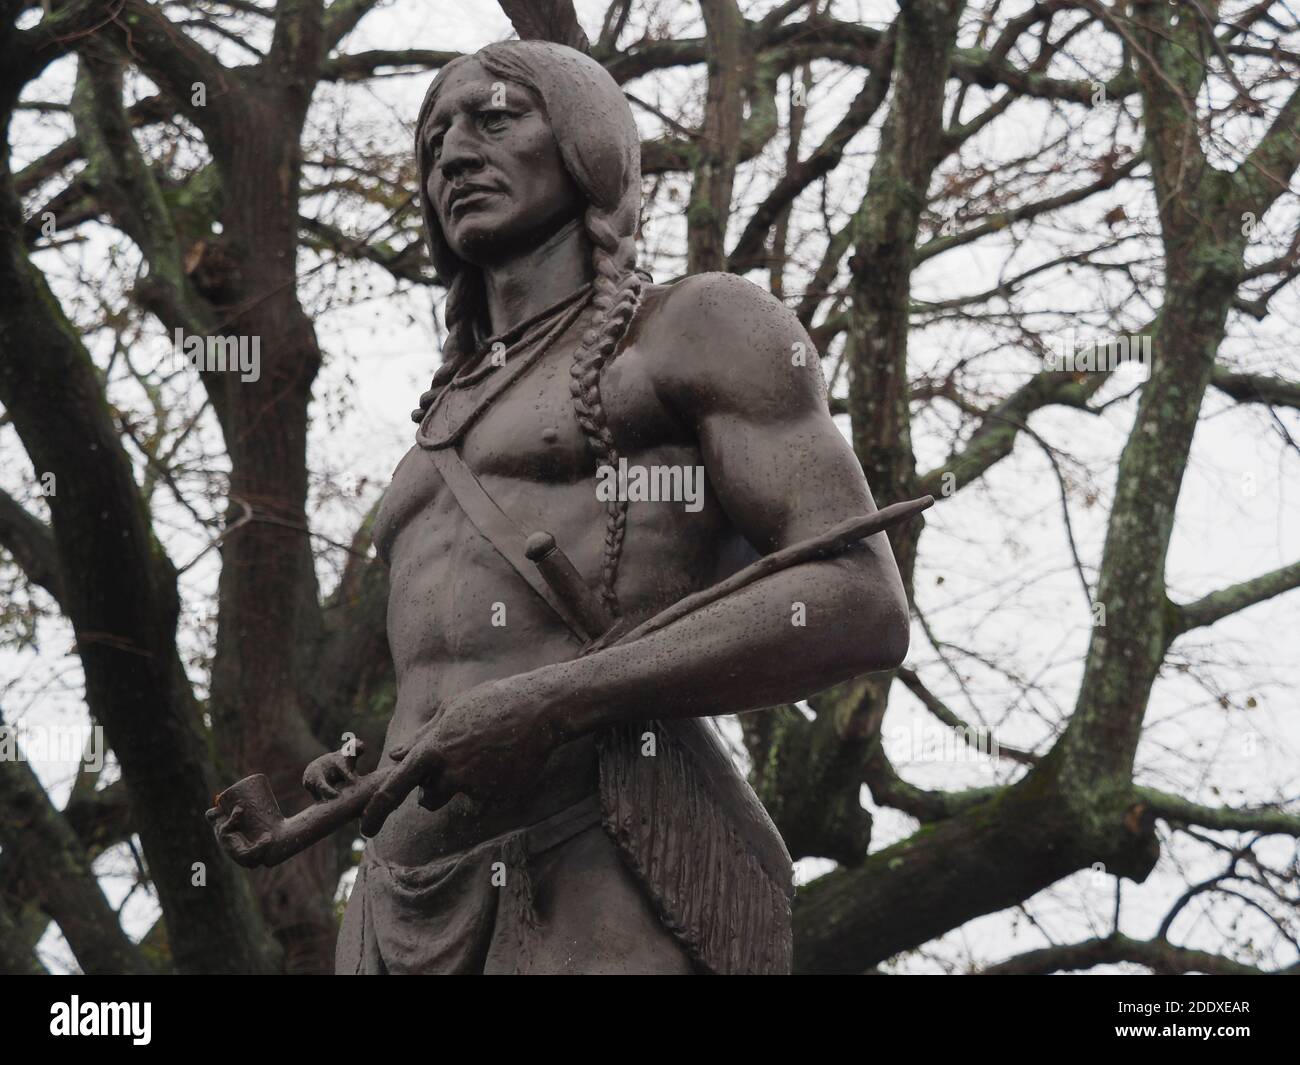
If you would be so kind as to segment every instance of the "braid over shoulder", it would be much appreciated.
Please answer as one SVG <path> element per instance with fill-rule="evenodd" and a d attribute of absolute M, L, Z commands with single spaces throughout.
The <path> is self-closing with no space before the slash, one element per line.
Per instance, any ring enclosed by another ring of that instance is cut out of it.
<path fill-rule="evenodd" d="M 571 366 L 571 388 L 575 417 L 598 464 L 618 467 L 619 454 L 600 395 L 601 373 L 626 333 L 640 301 L 643 278 L 637 270 L 635 237 L 641 204 L 639 137 L 631 110 L 619 86 L 598 62 L 570 47 L 541 41 L 510 41 L 487 46 L 470 57 L 461 57 L 444 67 L 427 91 L 416 126 L 416 149 L 421 203 L 431 258 L 448 291 L 445 307 L 447 334 L 442 363 L 412 416 L 418 421 L 443 387 L 467 364 L 477 359 L 476 328 L 486 310 L 480 270 L 455 256 L 446 242 L 427 191 L 432 160 L 421 135 L 448 72 L 471 58 L 495 75 L 530 88 L 542 100 L 564 165 L 588 203 L 582 222 L 591 247 L 594 278 L 593 319 L 582 337 Z M 614 614 L 619 615 L 616 581 L 626 528 L 627 500 L 608 500 L 600 594 Z"/>

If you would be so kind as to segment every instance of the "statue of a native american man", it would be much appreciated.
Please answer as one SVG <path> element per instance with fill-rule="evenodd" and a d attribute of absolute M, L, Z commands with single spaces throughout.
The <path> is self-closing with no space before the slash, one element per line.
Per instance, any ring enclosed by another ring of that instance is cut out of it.
<path fill-rule="evenodd" d="M 660 286 L 638 272 L 634 239 L 641 201 L 638 133 L 623 94 L 599 63 L 563 45 L 530 41 L 495 44 L 446 65 L 430 87 L 416 126 L 420 189 L 433 261 L 447 286 L 445 359 L 420 403 L 416 444 L 398 465 L 373 529 L 378 552 L 390 568 L 388 632 L 399 692 L 378 770 L 360 778 L 347 751 L 324 756 L 309 766 L 303 782 L 318 800 L 345 806 L 370 837 L 338 940 L 339 974 L 485 972 L 787 973 L 791 965 L 791 859 L 778 833 L 705 719 L 789 702 L 865 672 L 897 666 L 908 647 L 908 611 L 886 536 L 840 538 L 833 553 L 800 546 L 876 511 L 856 457 L 831 420 L 814 346 L 794 316 L 760 288 L 729 274 L 703 274 Z M 223 796 L 210 816 L 232 853 L 255 865 L 247 840 L 252 802 Z M 699 481 L 688 503 L 645 488 L 646 476 L 669 488 Z"/>

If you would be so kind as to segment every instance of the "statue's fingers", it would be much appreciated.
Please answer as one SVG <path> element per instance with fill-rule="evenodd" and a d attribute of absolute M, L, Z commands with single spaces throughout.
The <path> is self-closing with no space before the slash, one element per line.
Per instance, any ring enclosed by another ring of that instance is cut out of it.
<path fill-rule="evenodd" d="M 398 807 L 410 790 L 409 786 L 402 790 L 395 782 L 389 782 L 370 799 L 362 813 L 360 825 L 362 834 L 368 838 L 373 838 L 382 828 L 389 814 Z"/>
<path fill-rule="evenodd" d="M 392 771 L 388 779 L 370 800 L 362 814 L 361 826 L 362 834 L 371 839 L 382 827 L 388 815 L 402 803 L 406 797 L 421 781 L 424 774 L 421 765 L 423 758 L 413 758 L 405 761 Z"/>
<path fill-rule="evenodd" d="M 391 793 L 377 792 L 367 804 L 361 816 L 360 825 L 362 835 L 368 838 L 374 838 L 382 828 L 388 816 L 400 803 L 400 799 L 395 800 Z"/>
<path fill-rule="evenodd" d="M 448 803 L 457 793 L 458 787 L 444 774 L 440 774 L 427 780 L 420 786 L 418 802 L 421 807 L 432 812 L 436 812 Z"/>

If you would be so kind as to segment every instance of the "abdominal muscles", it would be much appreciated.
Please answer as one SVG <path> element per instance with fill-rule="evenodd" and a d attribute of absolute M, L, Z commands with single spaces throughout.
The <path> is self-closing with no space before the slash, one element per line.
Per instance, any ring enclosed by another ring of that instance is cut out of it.
<path fill-rule="evenodd" d="M 507 561 L 482 537 L 441 484 L 431 462 L 416 449 L 399 467 L 376 522 L 376 541 L 390 566 L 388 633 L 399 693 L 385 744 L 383 766 L 389 749 L 405 742 L 449 700 L 478 685 L 577 657 L 581 644 Z M 408 865 L 456 851 L 537 821 L 590 795 L 598 785 L 594 737 L 583 737 L 554 752 L 540 781 L 525 795 L 488 806 L 461 795 L 437 813 L 420 808 L 414 793 L 389 819 L 374 845 L 382 859 Z M 714 504 L 699 513 L 684 513 L 678 507 L 634 506 L 628 518 L 626 555 L 617 586 L 624 615 L 634 622 L 724 575 L 719 569 L 728 539 L 725 519 Z M 523 485 L 485 476 L 485 487 L 517 521 L 550 531 L 582 574 L 599 573 L 604 543 L 603 510 L 591 496 L 591 484 Z"/>

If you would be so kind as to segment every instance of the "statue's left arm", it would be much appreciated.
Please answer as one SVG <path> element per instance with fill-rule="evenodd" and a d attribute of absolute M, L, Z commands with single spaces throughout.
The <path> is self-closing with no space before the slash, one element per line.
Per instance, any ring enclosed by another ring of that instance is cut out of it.
<path fill-rule="evenodd" d="M 639 640 L 475 688 L 445 708 L 396 780 L 398 789 L 422 780 L 435 803 L 461 790 L 488 789 L 527 774 L 556 744 L 620 721 L 744 712 L 796 700 L 862 673 L 898 666 L 908 647 L 908 612 L 903 587 L 885 534 L 878 534 L 839 555 L 778 571 Z M 636 342 L 655 354 L 656 392 L 697 435 L 711 490 L 739 531 L 763 554 L 820 534 L 844 520 L 876 509 L 857 457 L 830 417 L 817 352 L 795 317 L 764 291 L 734 276 L 713 274 L 688 279 L 672 287 Z"/>
<path fill-rule="evenodd" d="M 830 415 L 817 351 L 795 316 L 762 289 L 731 274 L 693 276 L 669 289 L 640 343 L 653 353 L 658 395 L 696 432 L 711 490 L 735 526 L 762 555 L 822 533 L 839 522 L 876 509 L 859 462 Z M 642 640 L 539 672 L 543 689 L 553 690 L 554 714 L 565 733 L 582 733 L 621 719 L 728 714 L 793 701 L 862 673 L 897 666 L 908 648 L 908 613 L 903 589 L 886 536 L 880 533 L 842 555 L 781 571 Z"/>

